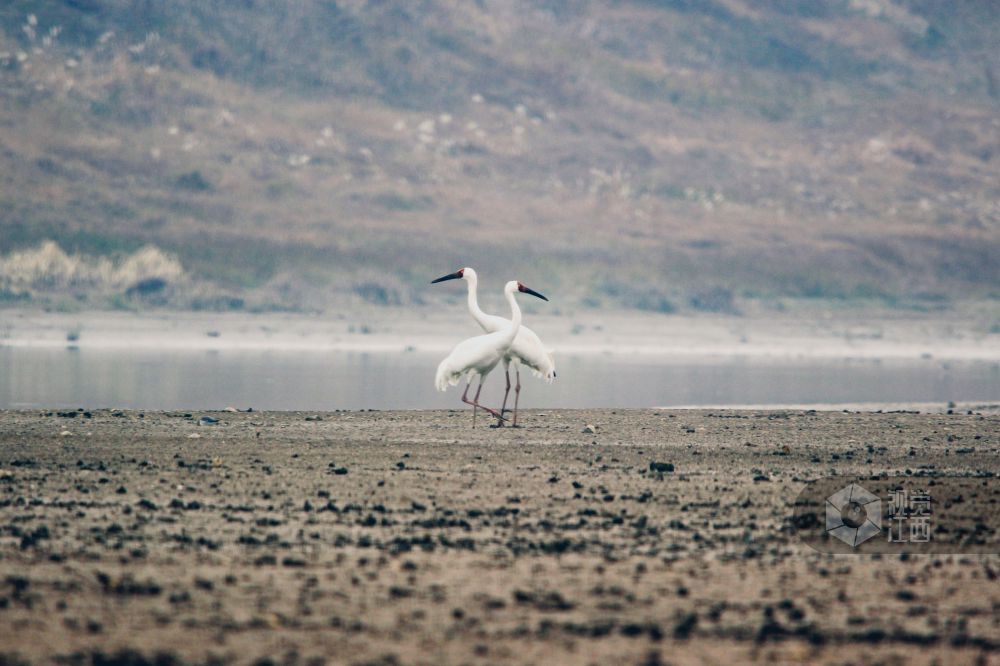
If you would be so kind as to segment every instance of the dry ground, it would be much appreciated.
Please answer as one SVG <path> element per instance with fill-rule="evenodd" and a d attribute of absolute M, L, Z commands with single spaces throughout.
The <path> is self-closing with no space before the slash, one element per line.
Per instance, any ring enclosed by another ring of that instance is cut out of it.
<path fill-rule="evenodd" d="M 811 662 L 815 663 L 986 663 L 1000 659 L 1000 558 L 993 556 L 824 556 L 800 544 L 788 522 L 788 505 L 807 479 L 831 473 L 903 473 L 907 468 L 954 474 L 990 470 L 998 458 L 998 416 L 790 412 L 563 411 L 526 413 L 522 429 L 471 429 L 468 412 L 214 413 L 215 424 L 200 424 L 202 413 L 74 412 L 0 412 L 0 656 L 0 663 L 242 663 L 267 658 L 273 663 L 426 664 Z M 670 463 L 674 471 L 651 472 L 650 462 Z"/>

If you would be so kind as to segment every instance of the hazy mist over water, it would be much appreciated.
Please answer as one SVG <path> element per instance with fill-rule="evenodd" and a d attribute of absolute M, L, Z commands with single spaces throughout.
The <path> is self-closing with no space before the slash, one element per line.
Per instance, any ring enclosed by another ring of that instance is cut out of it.
<path fill-rule="evenodd" d="M 227 407 L 292 410 L 464 408 L 459 399 L 464 384 L 440 394 L 431 384 L 439 355 L 423 353 L 180 351 L 0 348 L 0 408 L 60 407 L 158 409 L 223 409 Z M 1000 365 L 993 361 L 885 360 L 822 360 L 662 357 L 646 355 L 569 355 L 561 359 L 558 378 L 551 386 L 522 372 L 522 408 L 547 408 L 763 405 L 866 403 L 936 403 L 1000 400 Z M 496 369 L 483 389 L 483 404 L 500 404 L 503 387 L 502 368 Z"/>

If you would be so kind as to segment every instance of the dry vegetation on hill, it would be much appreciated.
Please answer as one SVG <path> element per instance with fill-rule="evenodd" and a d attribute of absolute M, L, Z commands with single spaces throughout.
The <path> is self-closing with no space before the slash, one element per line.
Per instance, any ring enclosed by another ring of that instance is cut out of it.
<path fill-rule="evenodd" d="M 742 299 L 806 298 L 879 299 L 890 304 L 935 308 L 956 298 L 997 298 L 1000 293 L 1000 125 L 995 41 L 1000 15 L 991 2 L 948 3 L 877 0 L 814 3 L 736 0 L 597 3 L 533 2 L 126 2 L 122 0 L 12 1 L 0 6 L 0 250 L 25 252 L 50 239 L 84 263 L 118 262 L 150 243 L 182 263 L 186 282 L 155 294 L 175 306 L 313 309 L 352 299 L 390 304 L 418 302 L 427 279 L 466 264 L 496 276 L 523 275 L 569 305 L 736 311 Z M 109 282 L 106 290 L 69 289 L 90 305 L 142 303 L 145 293 Z M 57 298 L 2 273 L 0 291 L 7 300 Z"/>

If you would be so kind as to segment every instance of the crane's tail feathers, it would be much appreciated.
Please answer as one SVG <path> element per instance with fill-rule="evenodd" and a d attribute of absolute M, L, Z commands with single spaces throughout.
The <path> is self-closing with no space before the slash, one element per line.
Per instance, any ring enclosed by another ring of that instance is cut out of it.
<path fill-rule="evenodd" d="M 435 378 L 435 387 L 440 391 L 445 392 L 449 386 L 454 386 L 458 384 L 462 377 L 463 373 L 458 373 L 451 371 L 442 363 L 437 370 Z"/>
<path fill-rule="evenodd" d="M 554 358 L 554 352 L 551 350 L 547 350 L 548 360 L 549 361 L 547 370 L 544 374 L 544 378 L 546 382 L 551 383 L 556 377 L 556 372 Z"/>
<path fill-rule="evenodd" d="M 549 383 L 553 381 L 556 376 L 555 368 L 551 367 L 544 371 L 532 368 L 532 373 L 535 378 L 541 379 Z"/>

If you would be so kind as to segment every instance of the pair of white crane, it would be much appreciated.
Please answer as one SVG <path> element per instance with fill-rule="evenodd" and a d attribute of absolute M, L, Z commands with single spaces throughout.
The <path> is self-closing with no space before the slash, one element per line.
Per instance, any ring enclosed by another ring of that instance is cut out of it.
<path fill-rule="evenodd" d="M 537 335 L 529 328 L 521 325 L 522 315 L 515 298 L 515 292 L 527 293 L 547 301 L 546 297 L 517 281 L 510 281 L 505 286 L 504 293 L 511 310 L 511 320 L 484 313 L 478 305 L 477 292 L 478 281 L 476 272 L 472 268 L 467 267 L 434 280 L 432 284 L 455 279 L 464 279 L 468 286 L 468 308 L 474 320 L 482 327 L 486 334 L 469 338 L 458 344 L 438 366 L 435 383 L 438 390 L 445 391 L 449 385 L 457 385 L 463 376 L 469 376 L 461 401 L 473 406 L 473 428 L 475 424 L 477 408 L 481 408 L 497 418 L 497 425 L 502 426 L 505 420 L 504 415 L 511 386 L 509 371 L 510 363 L 514 364 L 516 377 L 515 400 L 512 425 L 517 427 L 517 411 L 521 386 L 519 372 L 521 364 L 528 367 L 539 377 L 551 382 L 556 376 L 554 360 Z M 479 397 L 484 379 L 502 359 L 505 371 L 506 389 L 500 412 L 479 404 Z M 474 375 L 479 375 L 479 384 L 474 398 L 470 401 L 467 395 Z"/>

